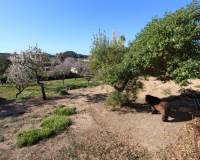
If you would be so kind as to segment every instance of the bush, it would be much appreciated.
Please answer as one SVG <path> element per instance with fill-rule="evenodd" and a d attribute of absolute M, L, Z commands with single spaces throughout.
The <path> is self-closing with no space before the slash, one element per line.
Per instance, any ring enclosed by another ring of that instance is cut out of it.
<path fill-rule="evenodd" d="M 71 119 L 67 118 L 69 117 L 58 115 L 54 115 L 43 119 L 41 123 L 41 127 L 46 128 L 52 129 L 55 132 L 61 131 L 65 129 L 67 127 L 71 125 L 72 123 Z"/>
<path fill-rule="evenodd" d="M 137 80 L 137 79 L 133 79 L 129 81 L 126 86 L 125 89 L 127 97 L 131 100 L 136 100 L 137 96 L 138 90 L 143 88 L 143 83 Z"/>
<path fill-rule="evenodd" d="M 128 99 L 127 96 L 120 92 L 116 91 L 113 92 L 108 96 L 106 100 L 106 104 L 112 107 L 113 107 L 112 110 L 115 109 L 117 108 L 115 107 L 120 107 L 128 103 Z"/>
<path fill-rule="evenodd" d="M 63 108 L 63 106 L 61 106 L 57 107 L 54 111 L 54 114 L 59 115 L 63 115 L 68 116 L 76 113 L 76 108 L 75 107 L 71 108 Z"/>

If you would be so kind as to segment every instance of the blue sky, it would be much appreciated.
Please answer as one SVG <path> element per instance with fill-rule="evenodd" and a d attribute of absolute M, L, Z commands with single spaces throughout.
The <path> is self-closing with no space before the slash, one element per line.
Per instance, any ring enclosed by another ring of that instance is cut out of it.
<path fill-rule="evenodd" d="M 181 7 L 183 7 L 192 1 L 190 0 L 0 0 L 0 52 L 11 52 L 24 50 L 28 48 L 28 46 L 32 46 L 36 44 L 45 51 L 53 54 L 56 53 L 68 50 L 72 50 L 84 54 L 88 54 L 90 50 L 91 42 L 94 33 L 98 32 L 99 29 L 105 30 L 109 37 L 111 36 L 113 31 L 118 35 L 122 34 L 126 36 L 127 41 L 134 39 L 135 35 L 144 27 L 146 23 L 150 21 L 153 16 L 162 16 L 167 11 L 174 11 Z"/>

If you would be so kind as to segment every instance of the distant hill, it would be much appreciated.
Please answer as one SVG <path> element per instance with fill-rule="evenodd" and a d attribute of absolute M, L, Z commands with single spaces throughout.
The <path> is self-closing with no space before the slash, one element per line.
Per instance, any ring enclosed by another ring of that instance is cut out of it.
<path fill-rule="evenodd" d="M 0 53 L 0 57 L 4 57 L 8 58 L 11 54 L 9 53 Z"/>
<path fill-rule="evenodd" d="M 87 55 L 79 54 L 73 51 L 64 51 L 66 52 L 62 52 L 55 55 L 52 54 L 48 54 L 49 58 L 53 58 L 57 56 L 56 55 L 62 56 L 64 58 L 70 57 L 75 58 L 86 58 L 90 57 Z M 9 53 L 0 53 L 0 57 L 6 57 L 7 58 L 13 54 Z"/>
<path fill-rule="evenodd" d="M 69 57 L 76 58 L 86 58 L 90 57 L 87 55 L 79 54 L 73 51 L 64 51 L 66 52 L 62 52 L 56 55 L 59 55 L 65 58 Z"/>

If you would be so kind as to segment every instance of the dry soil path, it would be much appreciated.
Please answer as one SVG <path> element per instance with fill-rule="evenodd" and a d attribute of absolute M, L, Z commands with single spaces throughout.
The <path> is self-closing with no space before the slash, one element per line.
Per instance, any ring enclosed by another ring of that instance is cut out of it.
<path fill-rule="evenodd" d="M 145 150 L 151 153 L 157 152 L 161 149 L 175 142 L 181 129 L 187 122 L 183 122 L 165 123 L 161 121 L 161 115 L 153 115 L 146 110 L 142 110 L 138 107 L 135 109 L 128 109 L 121 111 L 114 112 L 108 111 L 105 107 L 104 101 L 108 93 L 112 91 L 112 88 L 108 86 L 99 86 L 92 88 L 78 89 L 70 91 L 70 96 L 65 98 L 55 98 L 44 103 L 37 100 L 28 101 L 21 105 L 26 108 L 25 113 L 20 116 L 11 117 L 9 116 L 0 119 L 0 135 L 3 135 L 4 139 L 0 144 L 0 160 L 11 159 L 25 160 L 29 159 L 33 160 L 48 159 L 119 159 L 136 159 L 138 155 L 141 157 L 145 157 Z M 72 116 L 73 124 L 70 129 L 52 138 L 42 141 L 36 145 L 19 149 L 15 147 L 15 137 L 17 132 L 29 128 L 38 127 L 42 117 L 53 112 L 54 106 L 59 104 L 63 104 L 69 106 L 74 106 L 78 109 L 78 114 Z M 177 94 L 179 88 L 173 84 L 164 84 L 155 80 L 151 80 L 145 83 L 144 88 L 138 95 L 138 102 L 141 103 L 144 101 L 144 95 L 149 93 L 161 97 L 167 96 L 167 94 Z M 165 87 L 161 89 L 160 87 Z"/>

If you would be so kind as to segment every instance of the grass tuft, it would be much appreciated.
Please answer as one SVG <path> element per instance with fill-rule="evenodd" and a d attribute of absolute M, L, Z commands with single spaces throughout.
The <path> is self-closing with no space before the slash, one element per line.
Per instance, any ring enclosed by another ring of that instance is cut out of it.
<path fill-rule="evenodd" d="M 58 115 L 54 115 L 43 119 L 41 123 L 41 129 L 33 129 L 25 131 L 22 132 L 17 134 L 16 146 L 21 147 L 35 144 L 41 140 L 42 140 L 56 134 L 58 132 L 62 131 L 66 128 L 70 126 L 72 123 L 71 119 L 65 116 Z"/>
<path fill-rule="evenodd" d="M 71 119 L 65 116 L 59 115 L 53 115 L 49 117 L 43 119 L 41 123 L 41 127 L 45 128 L 49 128 L 53 130 L 55 132 L 61 131 L 65 129 L 67 127 L 71 125 L 72 123 Z"/>
<path fill-rule="evenodd" d="M 117 108 L 127 104 L 128 103 L 128 99 L 126 95 L 120 92 L 116 91 L 113 92 L 108 96 L 106 100 L 106 104 L 111 107 L 111 111 L 112 110 L 118 109 Z"/>
<path fill-rule="evenodd" d="M 16 143 L 18 147 L 21 147 L 35 144 L 41 140 L 49 137 L 55 134 L 55 133 L 52 129 L 48 128 L 44 128 L 40 129 L 33 129 L 21 132 L 22 133 L 17 134 L 17 139 Z"/>
<path fill-rule="evenodd" d="M 59 115 L 63 115 L 67 116 L 71 115 L 76 114 L 76 108 L 75 107 L 71 108 L 65 108 L 62 106 L 57 107 L 54 111 L 54 114 Z"/>
<path fill-rule="evenodd" d="M 24 131 L 18 134 L 17 133 L 17 138 L 16 143 L 18 147 L 21 147 L 34 144 L 38 142 L 41 138 L 40 133 L 40 129 L 34 129 L 30 130 Z"/>

